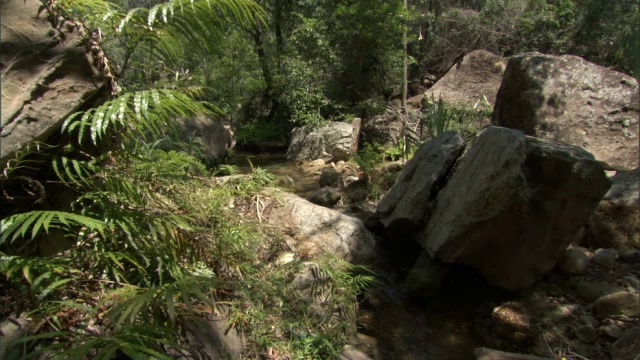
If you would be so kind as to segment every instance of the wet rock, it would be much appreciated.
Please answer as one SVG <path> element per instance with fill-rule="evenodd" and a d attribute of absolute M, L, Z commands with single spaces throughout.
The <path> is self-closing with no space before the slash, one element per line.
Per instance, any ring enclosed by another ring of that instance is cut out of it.
<path fill-rule="evenodd" d="M 425 299 L 434 295 L 439 289 L 445 276 L 448 272 L 449 266 L 431 258 L 427 253 L 423 251 L 411 269 L 405 281 L 405 290 L 415 298 Z"/>
<path fill-rule="evenodd" d="M 266 204 L 270 211 L 265 211 L 267 223 L 274 226 L 290 237 L 290 241 L 298 253 L 308 256 L 312 256 L 324 253 L 332 253 L 339 257 L 348 261 L 365 262 L 372 260 L 375 254 L 375 241 L 372 235 L 365 228 L 361 220 L 343 214 L 337 211 L 313 204 L 298 196 L 274 189 L 264 191 L 269 199 Z"/>
<path fill-rule="evenodd" d="M 353 132 L 353 126 L 347 123 L 333 122 L 330 125 L 314 129 L 310 127 L 304 127 L 296 128 L 292 130 L 291 142 L 287 152 L 287 159 L 294 161 L 321 159 L 327 161 L 331 161 L 348 160 L 352 153 L 352 146 L 354 141 Z"/>
<path fill-rule="evenodd" d="M 497 350 L 485 348 L 479 348 L 474 349 L 474 355 L 476 358 L 476 360 L 553 360 L 552 358 L 540 357 L 531 355 L 514 353 L 505 352 Z"/>
<path fill-rule="evenodd" d="M 596 330 L 593 326 L 589 325 L 579 326 L 576 330 L 575 328 L 574 334 L 579 341 L 586 344 L 594 344 L 597 340 L 598 335 Z"/>
<path fill-rule="evenodd" d="M 612 182 L 612 186 L 603 199 L 615 203 L 620 203 L 631 206 L 632 205 L 640 205 L 640 168 L 636 168 L 635 170 L 625 171 L 619 171 L 611 178 Z"/>
<path fill-rule="evenodd" d="M 578 298 L 589 302 L 594 301 L 602 296 L 625 290 L 621 287 L 605 281 L 589 281 L 579 280 L 572 284 L 573 291 Z"/>
<path fill-rule="evenodd" d="M 640 250 L 634 250 L 630 251 L 627 251 L 621 254 L 619 258 L 620 261 L 624 263 L 631 264 L 639 264 L 640 262 Z"/>
<path fill-rule="evenodd" d="M 592 327 L 597 327 L 599 323 L 597 319 L 594 317 L 590 315 L 581 315 L 579 318 L 580 322 L 585 325 L 589 325 Z"/>
<path fill-rule="evenodd" d="M 531 285 L 535 279 L 550 271 L 581 227 L 585 224 L 610 185 L 601 164 L 581 148 L 552 143 L 525 136 L 521 132 L 505 128 L 491 127 L 483 131 L 457 163 L 455 171 L 437 196 L 436 205 L 426 227 L 418 236 L 418 240 L 431 256 L 447 263 L 462 263 L 475 268 L 493 285 L 509 289 L 523 288 Z"/>
<path fill-rule="evenodd" d="M 566 274 L 580 274 L 584 273 L 590 264 L 590 259 L 589 255 L 586 250 L 586 249 L 578 247 L 568 247 L 564 252 L 558 264 L 559 268 Z"/>
<path fill-rule="evenodd" d="M 342 177 L 340 173 L 336 169 L 332 167 L 325 167 L 322 171 L 319 179 L 319 183 L 320 187 L 342 187 Z"/>
<path fill-rule="evenodd" d="M 368 196 L 368 186 L 367 181 L 363 180 L 358 180 L 351 183 L 345 187 L 344 192 L 344 197 L 348 204 L 354 204 L 365 200 Z"/>
<path fill-rule="evenodd" d="M 600 297 L 594 302 L 594 311 L 596 316 L 603 317 L 619 315 L 636 316 L 640 315 L 640 295 L 622 291 Z"/>
<path fill-rule="evenodd" d="M 613 249 L 597 249 L 594 254 L 593 261 L 595 264 L 607 269 L 611 268 L 615 265 L 617 257 L 617 250 Z"/>
<path fill-rule="evenodd" d="M 619 326 L 612 324 L 608 324 L 610 325 L 604 325 L 598 328 L 598 331 L 613 339 L 617 339 L 622 335 L 623 331 Z"/>
<path fill-rule="evenodd" d="M 342 195 L 338 189 L 329 187 L 325 187 L 320 189 L 313 193 L 309 200 L 311 203 L 319 205 L 326 207 L 332 207 L 341 199 Z"/>
<path fill-rule="evenodd" d="M 498 94 L 493 115 L 493 123 L 523 131 L 528 135 L 582 147 L 593 154 L 597 160 L 603 161 L 617 169 L 632 169 L 638 166 L 639 149 L 638 136 L 638 113 L 639 109 L 638 84 L 635 79 L 622 73 L 596 65 L 576 56 L 553 56 L 536 53 L 526 53 L 510 57 Z M 633 124 L 627 123 L 629 119 L 635 120 Z M 610 131 L 616 127 L 621 131 Z"/>
<path fill-rule="evenodd" d="M 427 142 L 420 147 L 412 159 L 407 163 L 398 176 L 394 184 L 390 190 L 379 203 L 376 213 L 381 222 L 389 233 L 394 235 L 396 239 L 409 238 L 403 235 L 411 234 L 424 225 L 426 215 L 431 202 L 444 182 L 455 161 L 464 149 L 463 140 L 454 132 L 448 132 Z"/>
<path fill-rule="evenodd" d="M 611 359 L 614 360 L 628 360 L 630 359 L 635 360 L 638 354 L 640 354 L 640 325 L 626 331 L 618 340 L 611 345 L 610 349 Z"/>
<path fill-rule="evenodd" d="M 632 288 L 636 290 L 640 290 L 640 279 L 633 275 L 628 275 L 623 278 L 623 279 L 626 284 Z"/>

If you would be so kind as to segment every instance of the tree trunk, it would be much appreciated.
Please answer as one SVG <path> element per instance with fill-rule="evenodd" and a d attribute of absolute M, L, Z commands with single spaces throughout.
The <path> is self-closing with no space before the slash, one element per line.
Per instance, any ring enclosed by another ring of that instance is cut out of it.
<path fill-rule="evenodd" d="M 407 102 L 408 82 L 408 62 L 407 55 L 408 51 L 407 28 L 407 23 L 406 20 L 404 24 L 403 37 L 403 52 L 404 50 L 403 57 L 403 76 L 401 105 L 403 113 L 406 113 Z M 403 0 L 405 14 L 408 10 L 408 5 L 407 0 Z"/>

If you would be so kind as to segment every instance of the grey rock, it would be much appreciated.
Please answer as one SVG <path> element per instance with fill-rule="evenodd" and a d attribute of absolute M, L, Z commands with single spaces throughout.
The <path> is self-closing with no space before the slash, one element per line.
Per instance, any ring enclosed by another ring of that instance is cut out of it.
<path fill-rule="evenodd" d="M 605 281 L 589 281 L 579 280 L 572 284 L 573 291 L 578 298 L 588 302 L 594 301 L 602 296 L 625 290 L 621 287 Z"/>
<path fill-rule="evenodd" d="M 579 317 L 580 323 L 581 323 L 585 325 L 589 325 L 592 327 L 597 327 L 599 323 L 597 319 L 591 315 L 585 314 L 586 315 L 582 315 Z"/>
<path fill-rule="evenodd" d="M 271 200 L 264 205 L 271 207 L 266 217 L 266 222 L 275 227 L 291 238 L 291 243 L 295 248 L 297 252 L 309 256 L 313 256 L 325 253 L 331 253 L 345 260 L 362 263 L 371 261 L 375 256 L 375 240 L 370 232 L 366 230 L 361 220 L 343 214 L 337 211 L 313 204 L 298 196 L 274 189 L 269 189 L 264 192 Z"/>
<path fill-rule="evenodd" d="M 320 187 L 342 187 L 342 177 L 340 173 L 336 169 L 332 167 L 325 167 L 322 171 L 319 178 L 319 183 Z"/>
<path fill-rule="evenodd" d="M 182 138 L 189 138 L 202 146 L 198 152 L 203 158 L 201 159 L 207 164 L 217 164 L 221 162 L 229 150 L 233 149 L 236 143 L 234 132 L 230 124 L 224 122 L 222 119 L 200 115 L 200 116 L 178 120 L 176 132 Z"/>
<path fill-rule="evenodd" d="M 590 258 L 586 250 L 582 248 L 576 247 L 568 247 L 564 252 L 558 264 L 559 268 L 566 274 L 580 274 L 584 273 L 590 264 Z"/>
<path fill-rule="evenodd" d="M 526 354 L 512 353 L 491 349 L 479 347 L 474 349 L 474 355 L 476 358 L 476 360 L 553 360 L 552 358 L 540 357 Z"/>
<path fill-rule="evenodd" d="M 282 175 L 284 176 L 280 176 L 274 181 L 274 185 L 280 187 L 288 189 L 294 189 L 295 187 L 295 181 L 291 177 L 287 175 Z"/>
<path fill-rule="evenodd" d="M 637 360 L 640 353 L 640 326 L 636 326 L 628 330 L 615 342 L 611 346 L 610 350 L 611 360 Z"/>
<path fill-rule="evenodd" d="M 292 130 L 291 142 L 287 152 L 287 159 L 294 161 L 322 159 L 328 162 L 331 161 L 348 160 L 352 153 L 352 146 L 354 141 L 353 134 L 353 126 L 347 123 L 333 122 L 330 125 L 315 129 L 307 127 L 296 128 Z"/>
<path fill-rule="evenodd" d="M 586 344 L 593 344 L 597 341 L 598 335 L 597 330 L 593 326 L 589 325 L 583 325 L 574 330 L 574 334 L 579 341 Z"/>
<path fill-rule="evenodd" d="M 632 288 L 636 290 L 640 290 L 640 279 L 633 275 L 626 275 L 628 276 L 624 276 L 623 279 L 626 284 Z"/>
<path fill-rule="evenodd" d="M 636 168 L 635 170 L 625 171 L 619 171 L 611 178 L 613 183 L 612 186 L 603 199 L 615 203 L 621 203 L 629 206 L 634 205 L 640 205 L 640 168 Z"/>
<path fill-rule="evenodd" d="M 32 322 L 24 316 L 18 318 L 14 317 L 10 317 L 0 323 L 0 359 L 19 359 L 23 355 L 21 347 L 14 344 L 15 341 L 26 334 L 27 328 Z"/>
<path fill-rule="evenodd" d="M 344 181 L 344 185 L 347 186 L 352 183 L 356 181 L 360 180 L 357 176 L 351 175 L 349 175 L 345 177 L 343 183 Z"/>
<path fill-rule="evenodd" d="M 343 349 L 341 353 L 340 358 L 342 360 L 371 360 L 371 356 L 370 358 L 367 354 L 349 345 L 346 345 Z"/>
<path fill-rule="evenodd" d="M 437 101 L 440 97 L 447 102 L 460 106 L 466 106 L 471 107 L 478 103 L 482 105 L 493 106 L 495 102 L 497 93 L 499 88 L 506 65 L 506 59 L 499 56 L 483 50 L 477 50 L 465 55 L 462 59 L 449 69 L 447 73 L 441 78 L 425 93 L 430 100 L 432 97 Z"/>
<path fill-rule="evenodd" d="M 539 277 L 551 270 L 578 231 L 586 222 L 610 186 L 601 164 L 581 148 L 552 143 L 525 136 L 519 131 L 496 127 L 491 127 L 483 131 L 457 163 L 455 171 L 437 197 L 435 207 L 426 227 L 418 236 L 418 240 L 431 256 L 447 263 L 461 263 L 476 268 L 491 284 L 508 289 L 517 289 L 529 286 Z"/>
<path fill-rule="evenodd" d="M 336 204 L 342 197 L 342 193 L 338 189 L 329 187 L 325 187 L 320 189 L 313 193 L 309 200 L 311 203 L 327 207 L 330 207 Z"/>
<path fill-rule="evenodd" d="M 622 291 L 624 292 L 618 292 L 600 297 L 594 303 L 594 312 L 596 316 L 603 317 L 619 315 L 636 316 L 640 315 L 640 295 Z"/>
<path fill-rule="evenodd" d="M 198 318 L 189 318 L 184 321 L 184 326 L 187 339 L 196 348 L 201 349 L 204 353 L 205 358 L 214 359 L 239 359 L 246 341 L 244 334 L 238 332 L 237 327 L 230 327 L 228 324 L 230 313 L 230 309 L 219 306 L 217 314 L 212 319 Z"/>
<path fill-rule="evenodd" d="M 443 185 L 454 163 L 464 149 L 463 140 L 454 132 L 448 132 L 425 143 L 420 147 L 411 160 L 407 162 L 390 190 L 379 203 L 376 212 L 380 221 L 389 232 L 394 234 L 396 238 L 404 238 L 406 234 L 414 232 L 424 225 L 425 219 L 430 206 L 438 191 Z"/>
<path fill-rule="evenodd" d="M 614 249 L 597 249 L 594 254 L 593 258 L 593 262 L 597 265 L 602 267 L 608 269 L 614 266 L 616 262 L 618 252 Z"/>
<path fill-rule="evenodd" d="M 354 204 L 366 200 L 369 194 L 367 181 L 363 179 L 351 183 L 344 188 L 344 195 L 343 193 L 344 199 L 350 204 Z"/>
<path fill-rule="evenodd" d="M 617 169 L 633 169 L 638 167 L 639 149 L 637 125 L 624 127 L 624 120 L 638 118 L 639 101 L 637 80 L 630 76 L 596 65 L 576 56 L 553 56 L 536 53 L 524 53 L 510 58 L 498 93 L 493 115 L 493 120 L 497 125 L 522 130 L 528 135 L 582 147 L 593 154 L 596 159 L 604 162 Z M 616 127 L 625 131 L 610 131 Z"/>
<path fill-rule="evenodd" d="M 614 339 L 618 339 L 622 334 L 623 333 L 622 329 L 618 326 L 613 324 L 608 324 L 610 325 L 605 325 L 601 326 L 598 330 L 602 333 L 609 337 Z"/>
<path fill-rule="evenodd" d="M 405 290 L 415 298 L 425 299 L 434 296 L 439 289 L 444 278 L 448 272 L 449 266 L 431 258 L 428 253 L 423 251 L 411 269 L 405 281 Z"/>
<path fill-rule="evenodd" d="M 57 36 L 47 36 L 53 29 L 44 16 L 36 18 L 40 4 L 36 2 L 2 1 L 0 7 L 2 29 L 2 46 L 0 47 L 1 81 L 0 156 L 0 164 L 4 164 L 29 142 L 34 141 L 47 142 L 53 134 L 58 134 L 66 117 L 86 106 L 98 105 L 106 93 L 102 80 L 82 45 L 82 38 L 78 32 L 67 32 L 64 42 Z"/>

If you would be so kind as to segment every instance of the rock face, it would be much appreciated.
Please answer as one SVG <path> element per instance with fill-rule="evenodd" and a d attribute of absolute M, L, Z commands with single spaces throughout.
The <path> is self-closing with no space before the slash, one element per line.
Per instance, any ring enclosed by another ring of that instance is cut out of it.
<path fill-rule="evenodd" d="M 0 163 L 4 164 L 18 150 L 26 143 L 34 140 L 44 141 L 59 129 L 66 117 L 91 100 L 98 92 L 102 84 L 93 67 L 91 59 L 86 55 L 77 33 L 65 33 L 66 38 L 63 42 L 44 16 L 36 17 L 40 3 L 36 1 L 8 1 L 0 3 L 2 30 L 2 43 L 0 43 L 0 71 L 2 78 L 1 124 Z"/>
<path fill-rule="evenodd" d="M 325 253 L 332 253 L 345 260 L 352 262 L 367 262 L 374 257 L 375 240 L 370 232 L 365 229 L 364 224 L 358 219 L 347 216 L 337 211 L 313 204 L 295 195 L 275 190 L 270 193 L 273 207 L 267 218 L 268 223 L 281 229 L 285 235 L 289 236 L 292 244 L 298 252 L 310 256 Z"/>
<path fill-rule="evenodd" d="M 638 119 L 639 103 L 638 82 L 631 77 L 596 65 L 575 56 L 551 56 L 538 53 L 526 53 L 510 58 L 497 98 L 493 116 L 493 120 L 496 125 L 517 129 L 529 135 L 583 147 L 594 155 L 597 160 L 603 161 L 617 169 L 632 169 L 638 166 L 639 151 L 638 140 Z"/>
<path fill-rule="evenodd" d="M 425 93 L 429 100 L 432 96 L 436 101 L 440 97 L 447 102 L 455 105 L 472 107 L 477 103 L 486 104 L 485 99 L 492 107 L 495 103 L 496 97 L 506 65 L 506 61 L 504 58 L 483 50 L 476 50 L 464 56 L 460 61 L 453 65 L 445 75 L 435 83 L 436 84 Z M 417 97 L 413 97 L 410 101 L 420 103 Z"/>
<path fill-rule="evenodd" d="M 454 132 L 448 132 L 422 145 L 411 160 L 407 163 L 398 176 L 395 183 L 388 193 L 380 202 L 377 208 L 376 213 L 381 222 L 389 232 L 400 237 L 408 232 L 414 232 L 422 226 L 424 219 L 431 204 L 444 182 L 454 163 L 464 149 L 463 140 Z"/>
<path fill-rule="evenodd" d="M 493 127 L 484 131 L 457 164 L 456 169 L 436 199 L 437 203 L 428 223 L 418 236 L 418 240 L 431 256 L 447 263 L 462 263 L 476 268 L 492 284 L 509 289 L 527 287 L 539 276 L 551 270 L 579 229 L 586 221 L 610 186 L 601 164 L 582 148 L 554 144 L 525 136 L 521 132 L 503 128 Z"/>
<path fill-rule="evenodd" d="M 348 160 L 352 153 L 352 148 L 354 140 L 353 125 L 346 123 L 334 122 L 327 126 L 315 129 L 304 127 L 293 129 L 291 142 L 287 152 L 287 157 L 289 160 L 296 161 L 321 159 L 327 161 L 331 161 Z"/>
<path fill-rule="evenodd" d="M 244 335 L 234 327 L 230 328 L 228 324 L 230 310 L 219 306 L 218 313 L 213 319 L 197 318 L 190 318 L 185 321 L 184 325 L 186 332 L 187 338 L 191 344 L 202 351 L 205 358 L 214 359 L 235 359 L 240 358 L 243 348 L 246 342 Z"/>
<path fill-rule="evenodd" d="M 613 183 L 610 189 L 605 196 L 604 199 L 615 203 L 620 203 L 631 206 L 632 205 L 640 206 L 640 168 L 636 168 L 635 170 L 617 172 L 611 179 Z"/>
<path fill-rule="evenodd" d="M 202 144 L 201 153 L 206 163 L 215 164 L 222 160 L 228 151 L 234 147 L 236 143 L 233 130 L 230 125 L 226 124 L 222 120 L 201 115 L 197 117 L 184 119 L 178 122 L 181 137 L 189 137 L 197 141 Z"/>

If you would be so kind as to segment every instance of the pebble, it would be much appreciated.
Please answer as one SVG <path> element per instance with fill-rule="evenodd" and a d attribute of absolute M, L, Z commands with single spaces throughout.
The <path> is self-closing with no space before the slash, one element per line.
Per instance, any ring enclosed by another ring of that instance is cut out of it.
<path fill-rule="evenodd" d="M 621 254 L 619 258 L 620 261 L 624 263 L 631 264 L 639 264 L 640 262 L 640 250 L 631 250 L 633 251 L 628 251 Z"/>
<path fill-rule="evenodd" d="M 640 315 L 640 295 L 622 291 L 600 297 L 594 303 L 594 310 L 596 315 L 602 317 L 619 315 L 636 316 Z"/>
<path fill-rule="evenodd" d="M 593 326 L 589 325 L 583 325 L 575 330 L 575 335 L 578 340 L 583 343 L 588 344 L 594 344 L 597 340 L 598 336 L 598 332 Z"/>
<path fill-rule="evenodd" d="M 597 249 L 593 257 L 593 261 L 595 264 L 608 269 L 614 266 L 618 255 L 617 250 L 613 249 Z"/>
<path fill-rule="evenodd" d="M 589 256 L 584 249 L 577 247 L 570 247 L 565 250 L 562 257 L 559 262 L 558 265 L 561 271 L 567 274 L 580 274 L 584 273 L 590 264 L 590 260 Z"/>

